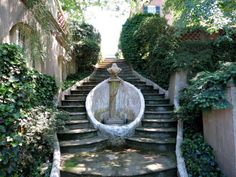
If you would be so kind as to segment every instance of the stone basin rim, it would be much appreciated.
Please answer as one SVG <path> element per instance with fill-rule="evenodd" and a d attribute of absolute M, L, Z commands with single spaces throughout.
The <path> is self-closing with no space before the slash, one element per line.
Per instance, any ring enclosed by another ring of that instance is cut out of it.
<path fill-rule="evenodd" d="M 101 86 L 109 81 L 109 78 L 100 83 L 90 91 L 86 98 L 86 110 L 89 118 L 95 128 L 99 129 L 101 132 L 106 134 L 110 136 L 125 137 L 132 135 L 134 132 L 135 128 L 139 126 L 143 117 L 145 109 L 145 103 L 143 95 L 140 90 L 133 85 L 121 79 L 121 83 L 122 82 L 130 87 L 137 92 L 140 100 L 140 109 L 138 114 L 133 121 L 127 124 L 123 125 L 110 125 L 104 124 L 98 121 L 95 117 L 92 111 L 92 100 L 94 92 Z"/>

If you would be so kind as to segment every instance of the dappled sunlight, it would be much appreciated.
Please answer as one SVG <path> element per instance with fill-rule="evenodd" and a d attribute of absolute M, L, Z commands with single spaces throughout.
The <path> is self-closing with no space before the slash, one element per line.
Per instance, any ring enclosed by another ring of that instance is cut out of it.
<path fill-rule="evenodd" d="M 175 164 L 174 160 L 170 160 L 164 155 L 153 153 L 155 152 L 147 154 L 139 150 L 133 149 L 128 148 L 128 149 L 125 148 L 121 150 L 111 149 L 107 149 L 102 151 L 78 153 L 74 155 L 63 155 L 63 165 L 65 170 L 69 172 L 73 172 L 79 174 L 99 174 L 104 176 L 108 176 L 131 175 L 144 174 L 148 172 L 154 172 L 164 170 L 162 169 L 173 167 Z"/>

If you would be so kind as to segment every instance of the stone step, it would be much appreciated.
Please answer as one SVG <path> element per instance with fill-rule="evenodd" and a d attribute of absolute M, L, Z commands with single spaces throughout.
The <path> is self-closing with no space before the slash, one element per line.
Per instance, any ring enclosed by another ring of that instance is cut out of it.
<path fill-rule="evenodd" d="M 142 126 L 148 128 L 167 128 L 176 127 L 177 123 L 177 121 L 173 119 L 143 119 L 142 122 Z"/>
<path fill-rule="evenodd" d="M 86 105 L 75 105 L 77 106 L 73 105 L 69 105 L 65 106 L 60 106 L 57 108 L 68 112 L 78 112 L 82 111 L 82 112 L 86 111 L 85 106 Z"/>
<path fill-rule="evenodd" d="M 85 105 L 85 103 L 86 99 L 82 100 L 78 100 L 74 99 L 75 100 L 65 100 L 61 101 L 62 106 L 72 106 Z"/>
<path fill-rule="evenodd" d="M 100 81 L 94 81 L 92 80 L 94 79 L 90 80 L 87 82 L 82 84 L 88 85 L 92 84 L 90 85 L 96 85 L 100 83 Z"/>
<path fill-rule="evenodd" d="M 144 84 L 136 85 L 132 84 L 139 89 L 144 90 L 154 90 L 155 92 L 159 92 L 159 90 L 158 89 L 154 89 L 153 86 L 146 85 Z"/>
<path fill-rule="evenodd" d="M 80 90 L 74 89 L 72 90 L 70 90 L 71 95 L 77 94 L 81 94 L 86 95 L 92 90 L 90 89 L 85 89 L 81 90 L 80 88 Z"/>
<path fill-rule="evenodd" d="M 128 82 L 134 85 L 137 85 L 137 84 L 146 84 L 145 82 L 140 80 L 140 79 L 130 80 L 126 82 Z M 125 81 L 126 81 L 126 80 Z"/>
<path fill-rule="evenodd" d="M 128 76 L 122 77 L 119 75 L 118 75 L 121 79 L 126 80 L 139 80 L 137 77 L 133 76 L 127 77 Z M 98 76 L 94 77 L 94 79 L 99 79 L 97 80 L 101 79 L 99 80 L 104 80 L 109 78 L 109 76 Z"/>
<path fill-rule="evenodd" d="M 139 127 L 141 128 L 136 128 L 135 131 L 135 135 L 138 136 L 150 138 L 176 138 L 176 134 L 177 130 L 176 128 L 153 128 Z"/>
<path fill-rule="evenodd" d="M 123 70 L 123 68 L 119 74 L 118 73 L 119 77 L 121 75 L 125 76 L 128 75 L 134 75 L 133 71 L 131 69 L 127 69 Z M 103 70 L 97 70 L 95 73 L 95 75 L 108 75 L 109 77 L 109 72 L 105 69 Z"/>
<path fill-rule="evenodd" d="M 161 94 L 157 92 L 153 93 L 149 92 L 144 92 L 143 95 L 145 99 L 152 99 L 150 98 L 156 99 L 160 99 L 160 98 L 164 99 L 165 97 L 165 95 L 163 94 Z"/>
<path fill-rule="evenodd" d="M 107 65 L 106 64 L 102 65 L 99 64 L 97 67 L 97 69 L 106 69 L 111 67 L 111 64 Z M 132 69 L 128 66 L 122 66 L 118 64 L 118 68 L 119 66 L 120 68 L 125 70 L 126 69 Z"/>
<path fill-rule="evenodd" d="M 157 96 L 159 98 L 164 98 L 165 96 L 166 95 L 158 92 L 143 92 L 144 97 L 147 98 L 152 98 L 154 95 L 154 97 Z"/>
<path fill-rule="evenodd" d="M 145 106 L 145 110 L 150 111 L 169 111 L 173 110 L 173 105 L 169 104 L 146 104 Z"/>
<path fill-rule="evenodd" d="M 82 129 L 91 128 L 91 125 L 89 121 L 87 120 L 71 120 L 66 122 L 65 123 L 65 128 L 68 129 L 72 130 L 77 129 Z"/>
<path fill-rule="evenodd" d="M 70 119 L 71 120 L 81 120 L 86 119 L 87 121 L 87 114 L 84 110 L 84 112 L 73 112 L 69 113 Z"/>
<path fill-rule="evenodd" d="M 120 149 L 116 150 L 108 149 L 100 151 L 86 153 L 66 154 L 62 154 L 62 158 L 61 177 L 176 177 L 177 175 L 175 154 L 173 152 L 167 153 L 160 153 L 150 152 L 146 153 L 136 149 L 128 148 L 126 149 Z"/>
<path fill-rule="evenodd" d="M 122 80 L 132 83 L 137 82 L 139 82 L 141 80 L 138 78 L 130 78 L 132 79 L 128 78 L 126 78 Z M 142 82 L 143 81 L 141 81 L 141 82 Z"/>
<path fill-rule="evenodd" d="M 145 100 L 145 104 L 169 104 L 170 100 L 169 99 L 159 98 L 146 98 Z"/>
<path fill-rule="evenodd" d="M 153 93 L 154 96 L 155 94 L 158 95 L 160 94 L 158 89 L 148 88 L 143 88 L 141 89 L 140 89 L 143 94 Z"/>
<path fill-rule="evenodd" d="M 127 70 L 122 70 L 118 75 L 118 76 L 122 76 L 126 77 L 130 76 L 134 76 L 134 73 L 130 70 L 131 71 Z M 109 72 L 106 70 L 99 70 L 101 71 L 96 71 L 95 76 L 107 76 L 105 77 L 110 76 Z"/>
<path fill-rule="evenodd" d="M 136 148 L 136 149 L 148 151 L 154 151 L 159 153 L 175 151 L 175 145 L 176 141 L 175 138 L 157 139 L 159 138 L 153 139 L 155 138 L 149 138 L 141 137 L 133 136 L 135 137 L 126 138 L 126 142 L 128 147 Z"/>
<path fill-rule="evenodd" d="M 120 73 L 117 75 L 124 75 L 125 77 L 126 73 L 128 75 L 134 75 L 133 71 L 130 69 L 122 69 Z M 105 74 L 109 75 L 108 71 L 106 70 L 108 69 L 98 69 L 95 73 L 95 75 Z"/>
<path fill-rule="evenodd" d="M 94 82 L 90 81 L 82 84 L 85 85 L 90 85 L 95 87 L 95 86 L 99 84 L 99 82 Z"/>
<path fill-rule="evenodd" d="M 71 100 L 84 101 L 86 100 L 86 96 L 88 95 L 84 94 L 74 94 L 72 95 L 65 95 L 65 100 L 69 100 L 67 101 Z"/>
<path fill-rule="evenodd" d="M 80 85 L 82 86 L 77 86 L 76 89 L 81 90 L 90 90 L 88 89 L 92 90 L 94 87 L 94 85 Z"/>
<path fill-rule="evenodd" d="M 141 89 L 141 92 L 145 95 L 160 95 L 160 94 L 158 89 L 156 90 L 149 88 L 144 88 L 146 89 Z"/>
<path fill-rule="evenodd" d="M 168 119 L 172 118 L 173 112 L 174 111 L 145 111 L 144 114 L 144 118 L 147 119 L 158 119 L 163 118 Z"/>
<path fill-rule="evenodd" d="M 106 138 L 98 137 L 91 137 L 93 138 L 88 138 L 81 140 L 62 141 L 60 143 L 60 147 L 61 153 L 70 153 L 85 152 L 89 152 L 104 149 L 107 145 L 107 140 Z M 63 154 L 61 155 L 63 156 Z M 63 157 L 62 158 L 63 161 Z"/>
<path fill-rule="evenodd" d="M 69 140 L 78 140 L 85 139 L 97 136 L 97 130 L 95 129 L 75 129 L 73 130 L 66 130 L 60 131 L 56 134 L 58 134 L 58 137 L 60 141 Z"/>
<path fill-rule="evenodd" d="M 90 78 L 89 80 L 93 82 L 95 82 L 99 83 L 105 80 L 107 78 L 100 79 L 102 78 L 97 79 L 99 78 Z"/>

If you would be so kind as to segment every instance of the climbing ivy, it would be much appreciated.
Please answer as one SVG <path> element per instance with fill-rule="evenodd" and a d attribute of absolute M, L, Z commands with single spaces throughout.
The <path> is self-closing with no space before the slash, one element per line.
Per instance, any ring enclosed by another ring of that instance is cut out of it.
<path fill-rule="evenodd" d="M 57 121 L 61 121 L 60 119 L 67 116 L 61 116 L 62 113 L 58 113 L 54 108 L 48 109 L 47 106 L 52 106 L 53 97 L 57 90 L 55 82 L 53 78 L 28 68 L 21 48 L 15 45 L 5 44 L 1 44 L 0 47 L 0 125 L 0 176 L 6 176 L 29 177 L 42 175 L 46 173 L 42 172 L 40 166 L 45 163 L 48 158 L 51 159 L 50 154 L 53 152 L 51 147 L 52 143 L 48 137 L 52 135 L 51 132 L 54 132 L 57 125 Z"/>
<path fill-rule="evenodd" d="M 182 91 L 180 97 L 181 109 L 178 111 L 183 114 L 183 118 L 187 120 L 196 119 L 200 117 L 202 111 L 210 110 L 215 109 L 221 109 L 230 108 L 231 106 L 227 100 L 225 95 L 225 91 L 228 81 L 229 83 L 232 78 L 232 82 L 236 83 L 236 63 L 226 63 L 218 70 L 214 72 L 205 71 L 200 73 L 190 81 L 189 86 Z"/>

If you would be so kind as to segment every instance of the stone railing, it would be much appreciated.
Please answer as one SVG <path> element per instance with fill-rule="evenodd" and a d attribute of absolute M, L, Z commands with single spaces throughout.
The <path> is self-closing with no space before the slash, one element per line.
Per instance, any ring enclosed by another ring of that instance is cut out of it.
<path fill-rule="evenodd" d="M 187 83 L 187 71 L 179 71 L 181 72 L 176 72 L 171 75 L 170 79 L 170 83 L 168 93 L 168 98 L 169 98 L 171 103 L 174 104 L 175 111 L 177 111 L 179 108 L 179 91 L 185 87 L 186 87 Z M 181 119 L 179 119 L 177 125 L 177 129 L 176 146 L 176 150 L 177 168 L 177 172 L 179 177 L 188 177 L 188 174 L 186 168 L 184 159 L 182 155 L 181 147 L 183 140 L 183 120 Z"/>

